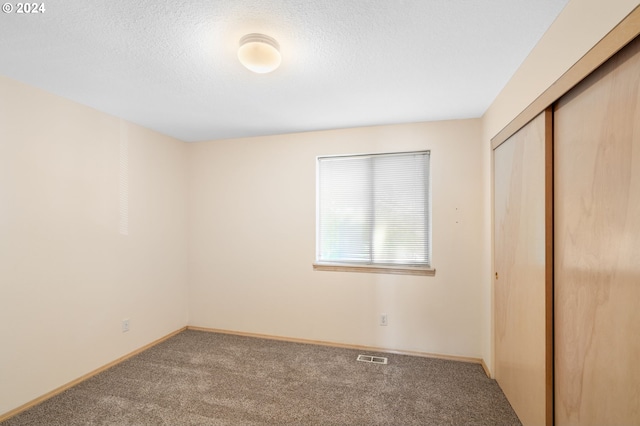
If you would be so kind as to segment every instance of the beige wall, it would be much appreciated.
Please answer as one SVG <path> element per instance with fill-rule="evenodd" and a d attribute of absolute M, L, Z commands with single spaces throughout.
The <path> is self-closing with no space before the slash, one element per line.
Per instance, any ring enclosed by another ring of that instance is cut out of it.
<path fill-rule="evenodd" d="M 190 325 L 298 338 L 472 357 L 481 356 L 481 289 L 479 279 L 482 268 L 482 170 L 479 120 L 454 121 L 387 126 L 197 143 L 188 146 L 190 201 L 190 292 L 189 299 Z M 431 149 L 433 218 L 433 264 L 437 271 L 435 278 L 338 272 L 312 271 L 315 252 L 315 228 L 316 156 L 322 155 L 416 150 Z M 389 325 L 385 328 L 378 325 L 379 313 L 388 313 Z"/>
<path fill-rule="evenodd" d="M 184 143 L 0 76 L 0 415 L 116 359 L 185 325 L 187 318 L 186 287 L 186 164 Z M 119 149 L 122 138 L 129 143 L 129 236 L 119 234 Z M 121 321 L 130 317 L 131 331 L 121 333 Z"/>
<path fill-rule="evenodd" d="M 483 116 L 483 132 L 486 140 L 494 136 L 550 86 L 583 56 L 613 28 L 640 4 L 639 0 L 571 0 L 488 109 Z"/>
<path fill-rule="evenodd" d="M 486 194 L 491 194 L 491 168 L 492 154 L 490 139 L 494 136 L 558 79 L 612 29 L 640 4 L 638 0 L 571 0 L 482 117 L 483 162 L 486 163 L 483 189 Z M 491 371 L 493 368 L 492 283 L 491 260 L 492 196 L 487 196 L 484 201 L 485 221 L 484 250 L 486 270 L 482 274 L 483 297 L 482 302 L 484 315 L 483 322 L 483 358 Z"/>

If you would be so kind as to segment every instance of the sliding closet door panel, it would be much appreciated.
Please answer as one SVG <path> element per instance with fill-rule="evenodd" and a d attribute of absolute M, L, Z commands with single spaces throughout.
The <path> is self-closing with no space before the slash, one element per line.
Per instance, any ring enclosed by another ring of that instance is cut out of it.
<path fill-rule="evenodd" d="M 640 424 L 640 38 L 628 46 L 559 101 L 554 115 L 555 141 L 555 289 L 556 420 L 558 425 L 623 425 Z"/>
<path fill-rule="evenodd" d="M 495 363 L 496 379 L 524 425 L 544 425 L 547 421 L 547 410 L 552 402 L 547 384 L 548 363 L 546 349 L 548 341 L 547 330 L 545 209 L 545 144 L 549 115 L 543 113 L 494 150 L 495 250 Z"/>

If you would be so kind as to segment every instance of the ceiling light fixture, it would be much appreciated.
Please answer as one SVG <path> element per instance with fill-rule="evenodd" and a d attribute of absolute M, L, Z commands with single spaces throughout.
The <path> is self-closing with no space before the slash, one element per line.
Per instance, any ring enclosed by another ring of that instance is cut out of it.
<path fill-rule="evenodd" d="M 238 54 L 238 59 L 245 67 L 254 72 L 259 73 L 268 73 L 278 68 L 281 62 L 281 56 L 279 50 L 279 45 L 276 40 L 264 34 L 253 33 L 243 36 L 240 40 Z"/>

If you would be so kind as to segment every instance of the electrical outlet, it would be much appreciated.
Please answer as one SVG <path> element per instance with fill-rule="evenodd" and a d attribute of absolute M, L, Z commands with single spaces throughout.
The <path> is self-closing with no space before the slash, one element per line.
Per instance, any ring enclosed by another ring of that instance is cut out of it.
<path fill-rule="evenodd" d="M 123 320 L 122 321 L 122 332 L 128 332 L 130 328 L 130 321 L 129 319 L 125 319 Z"/>
<path fill-rule="evenodd" d="M 386 313 L 382 313 L 381 315 L 380 313 L 380 321 L 379 325 L 382 326 L 387 326 L 388 324 L 388 317 Z"/>

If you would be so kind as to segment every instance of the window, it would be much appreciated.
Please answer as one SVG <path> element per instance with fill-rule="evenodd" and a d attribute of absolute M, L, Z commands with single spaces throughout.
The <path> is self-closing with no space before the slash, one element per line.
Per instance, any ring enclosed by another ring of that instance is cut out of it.
<path fill-rule="evenodd" d="M 317 166 L 317 252 L 315 269 L 328 270 L 355 270 L 361 266 L 371 272 L 387 272 L 410 273 L 411 269 L 432 270 L 430 264 L 430 236 L 429 151 L 404 153 L 319 157 Z"/>

